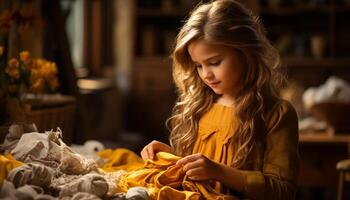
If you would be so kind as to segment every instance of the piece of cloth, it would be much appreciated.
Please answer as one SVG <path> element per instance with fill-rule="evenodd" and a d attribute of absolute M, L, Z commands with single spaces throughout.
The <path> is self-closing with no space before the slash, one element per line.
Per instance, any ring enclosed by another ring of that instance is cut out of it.
<path fill-rule="evenodd" d="M 265 117 L 266 123 L 266 141 L 265 152 L 252 152 L 251 160 L 255 161 L 259 160 L 264 162 L 262 164 L 256 163 L 252 166 L 246 166 L 244 173 L 244 186 L 243 197 L 251 199 L 294 199 L 296 190 L 296 180 L 298 172 L 299 161 L 298 144 L 298 120 L 296 112 L 289 102 L 282 100 L 269 102 L 268 112 Z M 201 117 L 199 124 L 198 138 L 193 149 L 193 153 L 201 153 L 209 158 L 226 165 L 232 166 L 232 157 L 234 154 L 234 133 L 237 128 L 237 119 L 233 116 L 234 108 L 225 106 L 217 103 L 214 103 L 210 110 Z M 230 191 L 220 183 L 215 181 L 210 184 L 216 191 L 227 195 Z"/>
<path fill-rule="evenodd" d="M 4 154 L 9 154 L 15 147 L 23 134 L 24 133 L 33 132 L 37 132 L 37 127 L 34 125 L 36 124 L 14 124 L 16 125 L 11 125 L 8 130 L 8 134 L 5 137 L 3 144 L 0 144 L 0 151 Z"/>
<path fill-rule="evenodd" d="M 144 165 L 144 167 L 136 170 L 129 171 L 126 175 L 122 177 L 118 184 L 118 188 L 119 192 L 127 192 L 130 188 L 137 187 L 144 187 L 148 189 L 148 193 L 151 199 L 164 200 L 162 199 L 185 200 L 209 199 L 216 200 L 228 200 L 237 199 L 237 198 L 216 192 L 208 183 L 209 181 L 198 182 L 190 181 L 182 172 L 181 166 L 177 166 L 176 163 L 181 157 L 176 156 L 165 152 L 158 152 L 156 155 L 154 160 L 147 160 Z M 133 156 L 134 154 L 129 155 Z"/>
<path fill-rule="evenodd" d="M 106 172 L 101 169 L 100 168 L 99 172 L 105 179 L 108 185 L 108 191 L 107 196 L 112 196 L 118 193 L 117 186 L 117 184 L 124 175 L 125 175 L 126 171 L 124 170 L 119 170 L 112 172 Z"/>
<path fill-rule="evenodd" d="M 61 139 L 62 134 L 60 130 L 56 132 L 52 131 L 48 131 L 44 133 L 32 132 L 28 133 L 24 133 L 25 129 L 19 126 L 13 125 L 11 130 L 15 130 L 17 141 L 10 152 L 14 153 L 17 158 L 25 163 L 17 161 L 16 158 L 9 155 L 0 155 L 0 167 L 1 173 L 0 179 L 1 183 L 6 177 L 16 187 L 20 187 L 29 184 L 37 186 L 43 191 L 52 192 L 57 195 L 60 194 L 68 199 L 81 198 L 92 198 L 92 196 L 81 194 L 77 197 L 73 197 L 79 192 L 86 192 L 94 195 L 98 198 L 102 197 L 107 197 L 120 198 L 125 196 L 125 193 L 118 193 L 116 187 L 118 182 L 125 171 L 121 170 L 111 172 L 107 172 L 102 169 L 98 169 L 97 163 L 93 159 L 89 159 L 71 149 Z M 28 199 L 33 199 L 31 193 L 28 197 L 28 192 L 17 193 L 17 188 L 14 192 Z M 97 157 L 103 161 L 102 157 Z"/>
<path fill-rule="evenodd" d="M 95 156 L 97 152 L 99 152 L 105 149 L 104 145 L 100 142 L 95 140 L 89 140 L 85 142 L 83 143 L 85 144 L 81 145 L 73 144 L 70 146 L 73 151 L 75 151 L 75 152 L 85 156 Z"/>
<path fill-rule="evenodd" d="M 70 145 L 70 148 L 75 152 L 91 160 L 91 159 L 95 161 L 98 165 L 103 165 L 103 159 L 97 155 L 97 152 L 99 152 L 105 149 L 104 145 L 100 142 L 95 140 L 88 140 L 82 145 L 74 144 Z"/>
<path fill-rule="evenodd" d="M 30 199 L 31 200 L 58 200 L 58 198 L 56 198 L 50 195 L 46 194 L 44 194 L 44 190 L 41 187 L 32 185 L 26 185 L 16 188 L 15 187 L 12 182 L 5 180 L 3 183 L 3 185 L 0 189 L 0 199 L 5 200 L 26 200 Z"/>
<path fill-rule="evenodd" d="M 27 161 L 28 155 L 31 155 L 38 159 L 45 159 L 50 156 L 52 159 L 59 162 L 60 161 L 60 157 L 59 153 L 58 153 L 54 155 L 48 155 L 53 153 L 50 151 L 53 146 L 52 142 L 57 144 L 60 137 L 58 131 L 57 133 L 52 131 L 49 132 L 43 133 L 31 132 L 33 133 L 26 133 L 22 135 L 16 146 L 11 152 L 11 153 L 17 160 L 24 161 L 22 162 Z M 59 152 L 59 150 L 57 150 L 53 152 Z"/>
<path fill-rule="evenodd" d="M 50 167 L 56 168 L 63 173 L 68 174 L 85 174 L 91 171 L 97 170 L 97 163 L 92 159 L 87 158 L 75 152 L 69 147 L 61 140 L 62 134 L 61 130 L 59 128 L 58 131 L 48 131 L 44 133 L 30 132 L 32 133 L 22 133 L 21 137 L 14 148 L 11 150 L 11 154 L 18 160 L 27 163 L 33 162 L 40 163 L 44 164 Z"/>
<path fill-rule="evenodd" d="M 69 197 L 71 196 L 67 196 L 65 197 L 59 199 L 61 200 L 102 200 L 102 199 L 95 195 L 89 193 L 83 192 L 79 192 L 75 194 L 73 195 L 75 196 Z"/>
<path fill-rule="evenodd" d="M 67 174 L 73 174 L 71 175 L 78 174 L 86 174 L 92 171 L 98 170 L 97 169 L 98 165 L 97 164 L 93 159 L 86 158 L 83 156 L 79 154 L 74 152 L 67 146 L 63 146 L 61 149 L 61 157 L 59 169 L 64 173 Z"/>
<path fill-rule="evenodd" d="M 130 188 L 127 192 L 125 196 L 126 199 L 129 200 L 149 200 L 150 198 L 148 194 L 148 190 L 146 188 L 142 187 L 132 187 L 134 188 Z"/>
<path fill-rule="evenodd" d="M 99 197 L 103 197 L 107 194 L 108 190 L 108 185 L 105 179 L 101 175 L 97 174 L 90 173 L 83 176 L 77 179 L 76 179 L 69 183 L 63 186 L 59 194 L 60 198 L 62 198 L 68 196 L 74 196 L 76 193 L 81 192 L 85 192 L 93 194 Z"/>
<path fill-rule="evenodd" d="M 58 176 L 54 176 L 51 182 L 51 183 L 50 187 L 54 190 L 59 192 L 64 186 L 72 182 L 81 177 L 83 176 L 81 175 L 72 175 L 62 174 Z"/>
<path fill-rule="evenodd" d="M 29 164 L 18 167 L 10 171 L 7 177 L 7 180 L 11 181 L 15 186 L 16 188 L 22 186 L 26 185 L 26 184 L 39 186 L 42 187 L 46 187 L 50 185 L 51 184 L 52 174 L 53 172 L 47 167 L 41 164 L 29 163 Z"/>
<path fill-rule="evenodd" d="M 309 109 L 310 108 L 315 104 L 331 102 L 336 103 L 350 103 L 350 84 L 346 81 L 340 78 L 335 76 L 332 76 L 327 79 L 325 83 L 317 87 L 311 87 L 307 89 L 304 93 L 302 98 L 305 108 Z"/>
<path fill-rule="evenodd" d="M 127 149 L 119 148 L 114 150 L 110 149 L 107 149 L 99 152 L 96 154 L 104 159 L 105 159 L 105 163 L 100 167 L 103 170 L 107 172 L 113 172 L 119 170 L 131 171 L 134 170 L 141 168 L 144 166 L 144 161 L 137 155 L 133 152 Z"/>
<path fill-rule="evenodd" d="M 0 189 L 2 186 L 2 184 L 5 178 L 7 177 L 9 172 L 14 169 L 23 165 L 25 164 L 21 162 L 16 160 L 13 156 L 9 155 L 1 155 L 0 153 Z"/>

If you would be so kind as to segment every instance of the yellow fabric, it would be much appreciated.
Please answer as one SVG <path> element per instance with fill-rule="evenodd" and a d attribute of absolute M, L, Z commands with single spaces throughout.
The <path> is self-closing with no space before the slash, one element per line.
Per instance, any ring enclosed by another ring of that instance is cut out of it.
<path fill-rule="evenodd" d="M 244 177 L 244 190 L 241 195 L 245 198 L 254 199 L 294 199 L 296 188 L 296 179 L 298 171 L 299 162 L 298 149 L 298 121 L 296 113 L 293 107 L 286 101 L 272 102 L 265 117 L 266 126 L 265 151 L 258 153 L 253 151 L 252 156 L 253 160 L 263 160 L 262 164 L 258 166 L 248 167 L 243 171 Z M 107 170 L 120 169 L 124 167 L 128 169 L 139 169 L 129 171 L 119 184 L 120 192 L 125 192 L 128 188 L 136 186 L 143 186 L 148 188 L 152 199 L 200 199 L 201 196 L 207 199 L 234 199 L 235 197 L 224 195 L 230 193 L 229 189 L 224 187 L 221 183 L 216 181 L 196 182 L 191 181 L 182 176 L 178 167 L 174 164 L 179 157 L 163 152 L 157 153 L 155 161 L 148 160 L 142 168 L 140 168 L 140 158 L 133 153 L 123 149 L 124 154 L 130 154 L 127 159 L 122 159 L 123 167 L 117 167 L 119 157 L 118 153 L 109 151 L 107 154 L 113 162 L 109 162 L 109 167 L 103 167 Z M 237 119 L 233 116 L 234 108 L 221 105 L 215 103 L 209 111 L 202 116 L 199 122 L 199 129 L 197 139 L 194 145 L 193 153 L 201 153 L 209 158 L 226 165 L 232 166 L 232 157 L 234 153 L 234 143 L 233 139 L 234 133 L 237 127 Z M 129 166 L 125 160 L 131 160 L 134 166 Z"/>
<path fill-rule="evenodd" d="M 130 171 L 138 169 L 143 167 L 144 165 L 142 158 L 141 158 L 133 152 L 129 150 L 121 148 L 114 150 L 110 149 L 106 149 L 97 153 L 97 155 L 101 157 L 102 158 L 106 159 L 106 163 L 100 168 L 106 172 L 111 172 L 116 171 L 122 169 L 126 171 Z"/>
<path fill-rule="evenodd" d="M 142 186 L 148 188 L 151 199 L 160 200 L 197 200 L 205 198 L 205 199 L 222 200 L 237 199 L 231 196 L 221 194 L 217 192 L 206 182 L 196 182 L 188 180 L 186 176 L 182 173 L 182 167 L 175 165 L 176 161 L 180 159 L 180 157 L 164 152 L 158 152 L 156 155 L 154 160 L 146 160 L 144 168 L 137 170 L 131 171 L 124 176 L 118 184 L 118 192 L 126 192 L 130 187 Z"/>
<path fill-rule="evenodd" d="M 9 172 L 13 169 L 23 165 L 24 163 L 21 162 L 16 160 L 10 154 L 6 155 L 1 155 L 0 153 L 0 189 L 2 186 L 2 184 L 4 180 L 7 176 Z"/>

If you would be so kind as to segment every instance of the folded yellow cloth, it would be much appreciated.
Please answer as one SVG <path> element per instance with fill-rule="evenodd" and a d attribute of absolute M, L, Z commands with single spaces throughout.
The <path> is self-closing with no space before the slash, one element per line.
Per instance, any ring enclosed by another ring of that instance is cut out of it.
<path fill-rule="evenodd" d="M 23 165 L 24 163 L 21 162 L 16 160 L 13 156 L 9 154 L 5 155 L 1 155 L 0 153 L 0 189 L 2 186 L 2 184 L 4 180 L 7 176 L 9 172 L 13 169 Z"/>
<path fill-rule="evenodd" d="M 197 182 L 189 180 L 182 172 L 182 167 L 175 164 L 181 158 L 172 154 L 164 152 L 158 152 L 156 155 L 154 160 L 148 160 L 144 163 L 141 158 L 134 153 L 126 149 L 117 149 L 113 151 L 109 150 L 98 152 L 100 156 L 108 160 L 106 164 L 101 168 L 106 171 L 110 171 L 123 169 L 128 171 L 117 184 L 118 192 L 127 192 L 130 188 L 138 186 L 146 187 L 151 198 L 151 199 L 158 200 L 170 199 L 175 200 L 196 200 L 203 199 L 221 200 L 236 199 L 235 197 L 221 194 L 214 190 L 209 181 L 205 181 Z M 130 164 L 126 163 L 130 160 Z M 119 167 L 118 164 L 122 164 Z"/>
<path fill-rule="evenodd" d="M 131 171 L 134 170 L 141 168 L 144 166 L 144 162 L 142 158 L 137 155 L 133 152 L 127 149 L 121 148 L 119 148 L 114 150 L 110 149 L 106 149 L 101 151 L 97 153 L 98 156 L 106 160 L 106 163 L 100 168 L 106 172 L 111 172 L 119 170 Z"/>

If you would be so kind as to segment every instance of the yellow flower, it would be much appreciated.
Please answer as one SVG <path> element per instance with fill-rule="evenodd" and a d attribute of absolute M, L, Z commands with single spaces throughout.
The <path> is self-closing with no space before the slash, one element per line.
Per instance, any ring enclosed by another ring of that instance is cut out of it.
<path fill-rule="evenodd" d="M 17 59 L 12 58 L 12 60 L 11 58 L 8 62 L 7 68 L 6 66 L 5 73 L 6 73 L 11 77 L 15 79 L 19 79 L 20 78 L 19 63 Z"/>
<path fill-rule="evenodd" d="M 31 84 L 30 89 L 30 91 L 34 93 L 40 93 L 44 91 L 45 82 L 43 78 L 40 78 L 36 80 Z"/>
<path fill-rule="evenodd" d="M 38 69 L 37 59 L 32 59 L 30 65 L 31 63 L 31 66 L 29 70 Z"/>
<path fill-rule="evenodd" d="M 24 62 L 24 63 L 28 63 L 30 59 L 30 53 L 27 51 L 23 51 L 21 52 L 20 53 L 20 60 Z"/>
<path fill-rule="evenodd" d="M 17 59 L 13 58 L 9 60 L 8 63 L 8 67 L 13 68 L 19 68 L 19 63 Z"/>
<path fill-rule="evenodd" d="M 20 73 L 18 69 L 9 69 L 11 70 L 6 70 L 6 73 L 11 77 L 15 79 L 19 79 L 20 77 Z"/>
<path fill-rule="evenodd" d="M 2 46 L 0 46 L 0 58 L 2 56 L 4 51 L 4 47 Z"/>
<path fill-rule="evenodd" d="M 45 61 L 44 59 L 40 58 L 38 58 L 37 60 L 36 58 L 36 62 L 38 66 L 40 66 L 44 65 Z"/>
<path fill-rule="evenodd" d="M 47 61 L 41 68 L 41 72 L 43 76 L 47 79 L 51 79 L 55 77 L 57 73 L 57 68 L 55 64 L 55 63 Z"/>
<path fill-rule="evenodd" d="M 9 84 L 7 87 L 7 91 L 11 94 L 17 94 L 21 90 L 21 86 L 29 88 L 29 92 L 38 94 L 44 92 L 48 89 L 52 91 L 56 90 L 60 85 L 59 81 L 57 77 L 58 71 L 57 67 L 55 63 L 41 58 L 37 59 L 31 58 L 30 52 L 26 51 L 22 51 L 19 55 L 19 59 L 12 58 L 8 62 L 5 69 L 5 73 L 10 77 Z M 29 87 L 25 84 L 29 82 Z M 4 51 L 1 48 L 0 51 Z"/>
<path fill-rule="evenodd" d="M 30 77 L 31 81 L 33 81 L 41 77 L 41 75 L 40 70 L 35 68 L 31 68 L 30 73 L 31 73 Z"/>
<path fill-rule="evenodd" d="M 56 90 L 59 86 L 60 85 L 58 80 L 57 77 L 53 77 L 55 78 L 49 80 L 50 88 L 52 91 Z"/>

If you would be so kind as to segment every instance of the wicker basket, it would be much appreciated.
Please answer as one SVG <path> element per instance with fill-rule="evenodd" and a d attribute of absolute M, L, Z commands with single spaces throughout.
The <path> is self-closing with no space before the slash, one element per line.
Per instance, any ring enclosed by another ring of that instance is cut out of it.
<path fill-rule="evenodd" d="M 55 131 L 58 126 L 62 130 L 63 138 L 64 142 L 71 143 L 74 129 L 75 119 L 75 111 L 76 107 L 75 98 L 70 96 L 60 96 L 60 98 L 56 98 L 48 99 L 41 103 L 37 103 L 32 102 L 25 112 L 26 123 L 35 123 L 39 131 L 42 132 L 54 129 Z"/>
<path fill-rule="evenodd" d="M 328 102 L 326 103 L 321 103 L 313 105 L 310 109 L 310 111 L 317 119 L 325 121 L 329 127 L 331 132 L 334 133 L 350 133 L 350 103 L 338 103 Z"/>

